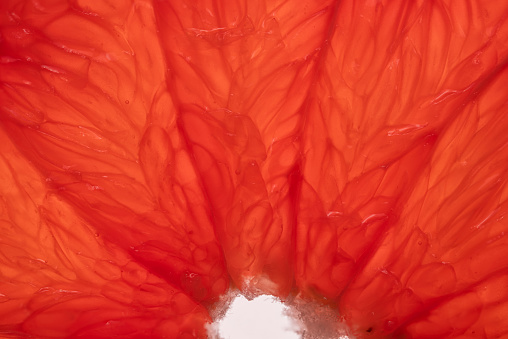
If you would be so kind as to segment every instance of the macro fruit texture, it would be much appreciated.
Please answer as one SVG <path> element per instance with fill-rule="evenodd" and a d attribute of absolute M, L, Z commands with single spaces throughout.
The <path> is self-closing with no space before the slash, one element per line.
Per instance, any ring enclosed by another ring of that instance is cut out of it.
<path fill-rule="evenodd" d="M 69 338 L 205 338 L 210 309 L 231 286 L 247 294 L 269 293 L 286 300 L 290 295 L 334 305 L 358 338 L 500 338 L 508 336 L 508 245 L 507 241 L 508 181 L 508 3 L 504 1 L 296 1 L 50 0 L 3 0 L 0 4 L 0 172 L 0 335 L 6 337 Z"/>

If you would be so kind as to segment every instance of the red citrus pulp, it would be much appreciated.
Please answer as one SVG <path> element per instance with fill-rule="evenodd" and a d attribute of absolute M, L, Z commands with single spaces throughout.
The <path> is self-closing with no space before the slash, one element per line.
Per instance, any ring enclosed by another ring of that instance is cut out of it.
<path fill-rule="evenodd" d="M 333 307 L 358 338 L 498 338 L 508 336 L 508 246 L 506 214 L 508 210 L 508 4 L 505 0 L 365 1 L 89 0 L 3 0 L 0 4 L 0 174 L 0 335 L 8 337 L 71 338 L 167 338 L 206 337 L 205 326 L 220 297 L 235 287 L 247 295 L 270 294 L 285 300 L 296 299 Z"/>

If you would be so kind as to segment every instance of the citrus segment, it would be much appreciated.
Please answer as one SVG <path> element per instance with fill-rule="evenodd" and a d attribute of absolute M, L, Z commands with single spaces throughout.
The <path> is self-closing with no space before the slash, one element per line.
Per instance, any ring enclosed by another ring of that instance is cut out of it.
<path fill-rule="evenodd" d="M 285 300 L 314 300 L 336 308 L 357 337 L 404 337 L 413 338 L 500 337 L 508 333 L 499 315 L 506 312 L 505 280 L 507 187 L 506 85 L 508 78 L 508 6 L 502 1 L 327 1 L 323 2 L 125 1 L 7 1 L 0 3 L 0 73 L 1 127 L 2 219 L 0 301 L 0 333 L 49 337 L 206 337 L 204 326 L 219 297 L 231 286 L 250 296 L 267 293 Z"/>

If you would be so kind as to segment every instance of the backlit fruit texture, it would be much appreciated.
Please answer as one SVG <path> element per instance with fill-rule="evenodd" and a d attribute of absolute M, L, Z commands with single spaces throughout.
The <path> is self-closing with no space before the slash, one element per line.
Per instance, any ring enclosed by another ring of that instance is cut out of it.
<path fill-rule="evenodd" d="M 73 338 L 205 338 L 209 313 L 220 296 L 233 286 L 248 294 L 268 293 L 284 299 L 292 296 L 334 305 L 358 338 L 499 338 L 508 337 L 508 186 L 508 4 L 507 0 L 377 1 L 84 0 L 1 0 L 0 5 L 0 217 L 0 337 Z"/>

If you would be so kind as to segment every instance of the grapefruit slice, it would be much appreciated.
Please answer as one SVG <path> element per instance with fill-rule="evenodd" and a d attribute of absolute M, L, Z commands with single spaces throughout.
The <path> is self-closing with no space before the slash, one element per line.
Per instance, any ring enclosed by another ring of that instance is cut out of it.
<path fill-rule="evenodd" d="M 68 1 L 4 0 L 0 5 L 0 141 L 1 152 L 0 333 L 5 336 L 109 338 L 206 338 L 205 327 L 223 295 L 232 288 L 250 297 L 262 294 L 335 308 L 357 338 L 496 338 L 508 335 L 504 319 L 508 314 L 508 273 L 506 228 L 508 164 L 507 156 L 508 6 L 504 1 L 251 1 Z"/>

